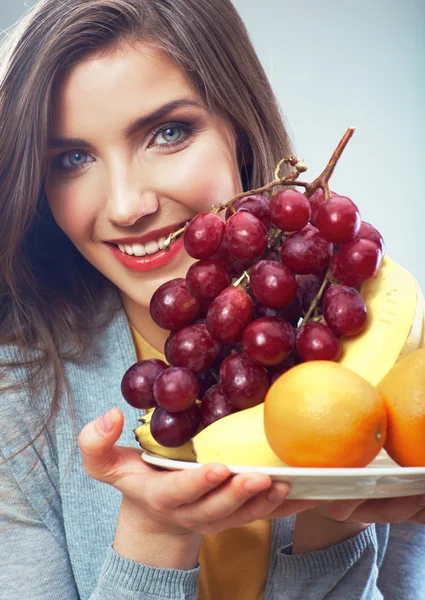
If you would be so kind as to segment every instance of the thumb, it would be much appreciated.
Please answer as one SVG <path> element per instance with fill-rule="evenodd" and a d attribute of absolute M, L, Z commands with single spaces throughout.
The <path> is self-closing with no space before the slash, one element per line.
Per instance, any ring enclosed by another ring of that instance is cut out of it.
<path fill-rule="evenodd" d="M 102 416 L 84 426 L 79 435 L 78 442 L 82 458 L 83 465 L 86 473 L 91 477 L 109 484 L 113 479 L 113 473 L 118 464 L 120 454 L 118 448 L 114 445 L 122 433 L 124 421 L 124 417 L 121 411 L 117 408 L 113 408 Z"/>

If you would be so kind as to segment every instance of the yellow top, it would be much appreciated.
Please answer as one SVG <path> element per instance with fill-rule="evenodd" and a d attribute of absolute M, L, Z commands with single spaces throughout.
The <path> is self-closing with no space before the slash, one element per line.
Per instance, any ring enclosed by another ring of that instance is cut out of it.
<path fill-rule="evenodd" d="M 199 561 L 201 566 L 199 589 L 199 600 L 263 600 L 267 577 L 270 554 L 270 536 L 271 522 L 267 520 L 261 520 L 239 528 L 228 529 L 216 534 L 203 536 Z M 131 326 L 132 333 L 138 360 L 153 358 L 165 360 L 164 356 L 144 340 L 135 328 Z"/>

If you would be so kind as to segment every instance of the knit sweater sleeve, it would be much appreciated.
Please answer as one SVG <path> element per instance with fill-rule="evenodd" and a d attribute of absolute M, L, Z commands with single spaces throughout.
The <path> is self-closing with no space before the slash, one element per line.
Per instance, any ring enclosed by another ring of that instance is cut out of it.
<path fill-rule="evenodd" d="M 92 553 L 99 558 L 95 562 L 99 567 L 98 574 L 89 583 L 75 576 L 76 568 L 66 539 L 70 532 L 65 528 L 61 492 L 61 479 L 54 437 L 47 429 L 33 441 L 28 444 L 40 430 L 42 423 L 41 415 L 47 413 L 41 397 L 30 403 L 28 395 L 22 388 L 10 389 L 10 384 L 17 384 L 12 372 L 12 376 L 0 380 L 0 593 L 1 600 L 16 600 L 19 596 L 29 600 L 110 600 L 195 600 L 198 595 L 198 580 L 199 568 L 189 571 L 172 570 L 153 568 L 126 559 L 115 553 L 111 546 L 92 547 Z M 73 523 L 72 527 L 79 528 L 79 523 Z M 80 557 L 90 562 L 91 557 Z"/>
<path fill-rule="evenodd" d="M 107 550 L 95 590 L 88 599 L 80 596 L 66 544 L 66 537 L 61 516 L 61 504 L 60 497 L 53 488 L 45 469 L 46 461 L 42 461 L 19 487 L 8 462 L 3 463 L 4 455 L 2 451 L 0 475 L 0 523 L 0 586 L 2 600 L 14 600 L 20 596 L 29 600 L 56 600 L 61 597 L 70 600 L 162 600 L 195 600 L 197 596 L 198 569 L 183 571 L 152 568 L 120 557 L 111 547 Z M 40 501 L 40 493 L 33 495 L 30 501 L 26 495 L 26 488 L 42 485 L 44 501 Z"/>

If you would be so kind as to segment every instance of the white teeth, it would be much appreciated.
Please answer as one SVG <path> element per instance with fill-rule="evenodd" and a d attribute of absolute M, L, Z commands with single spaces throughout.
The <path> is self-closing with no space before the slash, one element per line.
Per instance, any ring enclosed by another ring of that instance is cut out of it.
<path fill-rule="evenodd" d="M 158 240 L 150 240 L 144 244 L 136 243 L 131 245 L 127 244 L 117 244 L 120 251 L 128 255 L 132 256 L 141 257 L 147 255 L 145 254 L 151 255 L 163 249 L 165 242 L 167 238 L 165 236 L 161 236 Z"/>
<path fill-rule="evenodd" d="M 158 243 L 156 241 L 152 240 L 150 241 L 149 241 L 145 244 L 146 252 L 149 255 L 156 253 L 159 249 Z"/>
<path fill-rule="evenodd" d="M 143 256 L 146 254 L 146 248 L 141 244 L 133 244 L 133 246 L 132 247 L 134 256 L 142 257 Z"/>

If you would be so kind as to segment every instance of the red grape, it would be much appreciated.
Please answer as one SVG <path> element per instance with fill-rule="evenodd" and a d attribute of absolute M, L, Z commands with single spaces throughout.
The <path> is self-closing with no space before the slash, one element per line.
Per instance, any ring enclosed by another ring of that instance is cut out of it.
<path fill-rule="evenodd" d="M 322 270 L 329 264 L 333 251 L 333 244 L 322 237 L 314 227 L 309 226 L 295 233 L 286 239 L 280 249 L 280 255 L 283 263 L 287 265 L 292 271 L 298 274 L 306 274 L 315 273 Z"/>
<path fill-rule="evenodd" d="M 268 247 L 268 240 L 267 229 L 260 220 L 249 212 L 242 211 L 233 215 L 226 223 L 225 232 L 225 240 L 231 252 L 240 259 L 254 259 L 262 255 Z"/>
<path fill-rule="evenodd" d="M 270 203 L 263 195 L 252 195 L 250 196 L 246 196 L 237 200 L 233 205 L 236 212 L 244 211 L 249 212 L 259 219 L 268 230 L 271 224 L 270 209 Z M 226 221 L 234 214 L 229 207 L 226 212 Z"/>
<path fill-rule="evenodd" d="M 253 266 L 250 276 L 250 288 L 254 296 L 260 303 L 269 308 L 282 308 L 288 305 L 293 299 L 297 290 L 297 282 L 294 274 L 287 266 L 276 261 L 262 260 Z"/>
<path fill-rule="evenodd" d="M 213 386 L 217 383 L 217 379 L 212 372 L 211 368 L 208 368 L 196 373 L 197 378 L 199 387 L 198 398 L 200 400 L 202 400 L 207 391 Z"/>
<path fill-rule="evenodd" d="M 270 366 L 279 364 L 289 356 L 294 349 L 295 345 L 295 329 L 286 321 L 278 317 L 264 317 L 251 322 L 246 328 L 243 334 L 242 343 L 243 352 L 253 361 L 263 366 Z"/>
<path fill-rule="evenodd" d="M 212 303 L 207 315 L 206 321 L 206 325 L 211 336 L 218 342 L 222 344 L 231 344 L 239 341 L 245 328 L 253 318 L 254 308 L 253 302 L 249 295 L 240 287 L 230 286 L 224 290 L 215 299 Z"/>
<path fill-rule="evenodd" d="M 219 250 L 210 258 L 224 263 L 230 271 L 232 275 L 239 275 L 251 266 L 252 262 L 250 259 L 241 259 L 235 256 L 229 249 L 225 239 L 224 238 L 222 244 Z"/>
<path fill-rule="evenodd" d="M 333 259 L 331 265 L 331 274 L 336 281 L 344 285 L 351 286 L 358 286 L 375 275 L 382 259 L 382 255 L 378 246 L 373 242 L 367 239 L 355 239 L 340 247 Z"/>
<path fill-rule="evenodd" d="M 225 395 L 221 384 L 216 384 L 207 391 L 201 404 L 201 421 L 205 428 L 214 422 L 238 411 L 229 401 Z"/>
<path fill-rule="evenodd" d="M 152 297 L 150 304 L 150 314 L 155 323 L 160 327 L 171 331 L 180 329 L 190 324 L 196 318 L 200 305 L 199 301 L 190 294 L 187 288 L 185 278 L 177 278 L 162 284 L 155 292 Z"/>
<path fill-rule="evenodd" d="M 252 407 L 263 402 L 269 386 L 268 376 L 264 368 L 253 362 L 244 353 L 234 353 L 224 360 L 220 369 L 220 381 L 223 387 L 223 391 L 233 406 L 239 409 L 244 409 Z"/>
<path fill-rule="evenodd" d="M 324 272 L 321 273 L 305 275 L 298 275 L 297 278 L 298 289 L 300 290 L 302 297 L 302 303 L 304 312 L 308 311 L 313 301 L 317 295 L 320 289 L 323 282 L 325 276 Z"/>
<path fill-rule="evenodd" d="M 385 246 L 383 238 L 377 229 L 368 222 L 362 221 L 359 231 L 356 236 L 356 239 L 368 239 L 373 242 L 377 243 L 383 257 L 385 254 Z"/>
<path fill-rule="evenodd" d="M 168 369 L 168 365 L 160 359 L 149 359 L 140 361 L 134 364 L 127 370 L 122 379 L 121 386 L 121 391 L 123 396 L 127 403 L 136 408 L 143 409 L 151 408 L 157 405 L 154 395 L 153 390 L 154 383 L 156 379 L 164 370 Z"/>
<path fill-rule="evenodd" d="M 150 423 L 150 430 L 153 437 L 158 443 L 166 447 L 178 447 L 189 441 L 196 433 L 200 424 L 200 410 L 197 404 L 184 411 L 170 413 L 164 409 L 159 407 L 155 408 Z"/>
<path fill-rule="evenodd" d="M 321 323 L 309 322 L 298 330 L 296 345 L 298 353 L 303 361 L 318 360 L 324 360 L 337 361 L 341 354 L 341 348 L 338 340 L 327 325 Z"/>
<path fill-rule="evenodd" d="M 310 223 L 316 227 L 316 219 L 318 210 L 325 201 L 323 191 L 319 188 L 309 199 L 311 207 L 311 212 Z M 336 193 L 331 191 L 329 196 L 332 197 L 336 195 Z"/>
<path fill-rule="evenodd" d="M 192 265 L 189 269 L 186 276 L 186 281 L 187 287 L 192 296 L 202 301 L 212 301 L 220 292 L 231 284 L 232 279 L 230 271 L 224 263 L 210 259 L 204 259 Z"/>
<path fill-rule="evenodd" d="M 198 380 L 192 371 L 186 368 L 176 367 L 172 367 L 162 372 L 157 378 L 154 383 L 153 390 L 158 405 L 169 412 L 179 412 L 190 408 L 196 401 L 199 389 Z"/>
<path fill-rule="evenodd" d="M 297 190 L 289 189 L 285 189 L 272 196 L 270 203 L 271 216 L 273 224 L 283 231 L 288 232 L 297 231 L 304 228 L 308 224 L 311 214 L 310 202 L 306 196 Z"/>
<path fill-rule="evenodd" d="M 319 207 L 316 216 L 316 221 L 317 227 L 321 235 L 327 240 L 338 244 L 342 244 L 354 239 L 359 231 L 361 222 L 360 212 L 357 207 L 349 198 L 341 196 L 335 195 Z"/>
<path fill-rule="evenodd" d="M 210 258 L 220 247 L 224 234 L 225 225 L 223 221 L 217 214 L 210 212 L 205 212 L 199 214 L 192 219 L 187 226 L 184 235 L 184 245 L 188 254 L 194 258 L 201 259 Z"/>
<path fill-rule="evenodd" d="M 166 358 L 173 366 L 186 367 L 195 372 L 202 371 L 213 363 L 219 354 L 220 348 L 219 344 L 210 335 L 205 324 L 193 324 L 177 332 L 166 344 Z"/>
<path fill-rule="evenodd" d="M 269 308 L 260 303 L 255 304 L 255 317 L 256 319 L 264 317 L 279 317 L 284 319 L 295 327 L 298 323 L 302 315 L 303 305 L 302 295 L 298 288 L 292 301 L 284 307 L 280 309 Z M 303 277 L 309 277 L 308 275 Z"/>
<path fill-rule="evenodd" d="M 341 285 L 334 285 L 328 289 L 323 298 L 323 315 L 327 324 L 336 336 L 351 336 L 360 333 L 364 328 L 366 324 L 367 314 L 367 309 L 364 301 L 360 294 L 355 288 Z"/>

